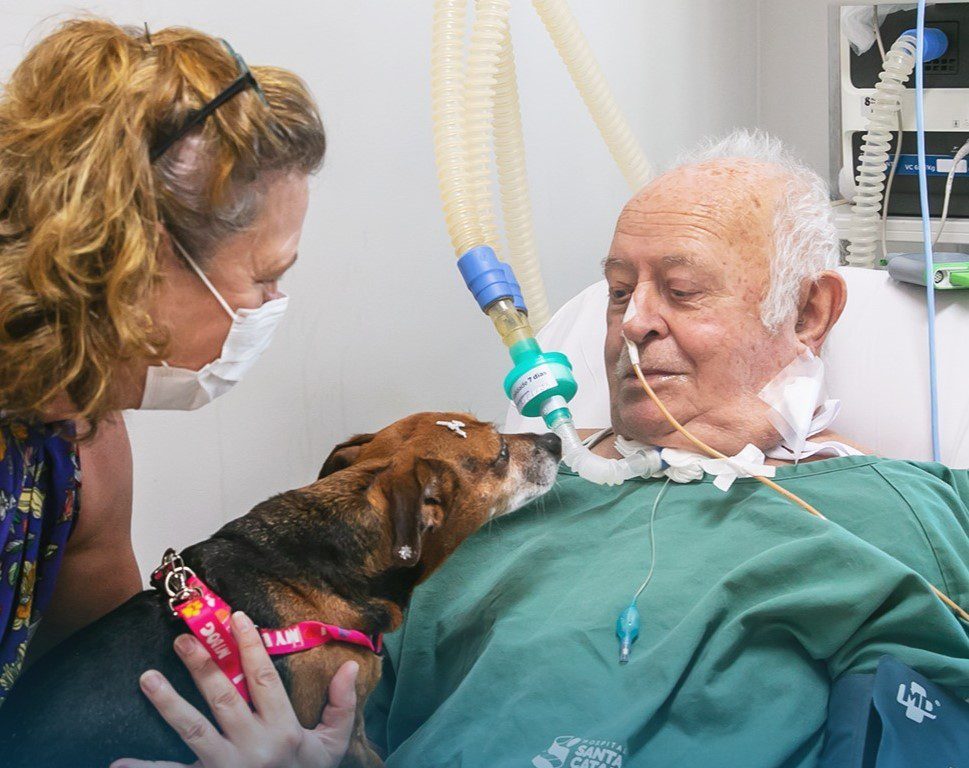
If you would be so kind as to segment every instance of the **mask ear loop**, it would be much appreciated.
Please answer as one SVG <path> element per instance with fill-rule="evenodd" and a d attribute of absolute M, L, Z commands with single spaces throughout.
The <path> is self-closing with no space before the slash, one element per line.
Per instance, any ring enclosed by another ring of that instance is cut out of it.
<path fill-rule="evenodd" d="M 175 238 L 170 236 L 171 242 L 175 245 L 179 252 L 196 274 L 217 300 L 225 311 L 233 321 L 237 320 L 237 315 L 193 259 L 179 242 Z"/>

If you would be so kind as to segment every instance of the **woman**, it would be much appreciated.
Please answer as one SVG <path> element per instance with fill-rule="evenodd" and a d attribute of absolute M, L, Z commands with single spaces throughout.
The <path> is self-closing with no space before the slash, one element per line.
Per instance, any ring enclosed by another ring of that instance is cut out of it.
<path fill-rule="evenodd" d="M 69 21 L 34 47 L 13 73 L 0 98 L 0 702 L 28 660 L 142 589 L 130 539 L 132 464 L 121 408 L 198 408 L 231 387 L 266 347 L 287 303 L 277 284 L 293 263 L 307 205 L 308 177 L 322 162 L 326 141 L 317 108 L 300 78 L 274 67 L 248 68 L 226 43 L 190 29 L 134 32 L 100 20 Z M 354 710 L 355 664 L 346 664 L 333 681 L 323 724 L 313 732 L 300 728 L 267 655 L 259 642 L 245 672 L 268 692 L 254 714 L 240 701 L 215 708 L 223 736 L 153 671 L 141 676 L 142 691 L 207 766 L 336 766 L 345 748 Z M 196 640 L 186 635 L 175 646 L 209 702 L 221 675 Z M 252 646 L 255 629 L 239 615 L 232 624 L 242 646 Z"/>

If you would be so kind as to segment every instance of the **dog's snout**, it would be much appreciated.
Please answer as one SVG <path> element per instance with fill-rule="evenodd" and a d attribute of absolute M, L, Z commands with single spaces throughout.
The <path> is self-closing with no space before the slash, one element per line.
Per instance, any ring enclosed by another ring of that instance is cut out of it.
<path fill-rule="evenodd" d="M 560 438 L 553 433 L 548 433 L 539 437 L 536 441 L 537 445 L 551 454 L 557 459 L 560 459 L 562 454 L 562 446 Z"/>

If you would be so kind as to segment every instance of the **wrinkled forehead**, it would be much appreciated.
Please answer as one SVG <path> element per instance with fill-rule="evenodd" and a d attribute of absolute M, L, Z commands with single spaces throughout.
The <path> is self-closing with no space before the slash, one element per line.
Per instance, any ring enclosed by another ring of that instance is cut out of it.
<path fill-rule="evenodd" d="M 762 269 L 767 266 L 772 248 L 774 217 L 777 201 L 788 178 L 787 172 L 777 166 L 752 160 L 727 158 L 681 167 L 660 176 L 638 193 L 626 206 L 619 217 L 611 255 L 659 259 L 677 255 L 688 256 L 694 261 L 708 259 L 709 265 L 734 270 Z"/>

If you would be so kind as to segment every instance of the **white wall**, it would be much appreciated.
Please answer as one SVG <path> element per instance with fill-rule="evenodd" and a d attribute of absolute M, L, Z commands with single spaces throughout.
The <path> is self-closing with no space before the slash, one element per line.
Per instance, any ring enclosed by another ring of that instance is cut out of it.
<path fill-rule="evenodd" d="M 250 63 L 273 63 L 299 71 L 319 99 L 330 141 L 325 167 L 316 181 L 297 266 L 283 284 L 292 297 L 290 313 L 269 352 L 241 386 L 212 406 L 193 413 L 132 413 L 129 420 L 135 463 L 134 545 L 144 572 L 150 569 L 166 546 L 184 546 L 203 537 L 270 494 L 311 480 L 331 446 L 353 433 L 375 429 L 418 409 L 471 409 L 484 418 L 500 418 L 506 405 L 499 386 L 508 366 L 499 343 L 458 278 L 440 212 L 432 154 L 428 78 L 432 0 L 278 0 L 274 2 L 114 1 L 83 4 L 0 1 L 0 75 L 5 75 L 57 17 L 84 9 L 124 23 L 193 26 L 227 38 Z M 756 0 L 645 1 L 573 0 L 574 11 L 650 158 L 660 164 L 704 135 L 757 122 Z M 513 19 L 537 236 L 553 308 L 596 278 L 618 211 L 628 194 L 529 2 L 517 1 Z M 771 122 L 788 126 L 779 108 L 769 110 Z"/>
<path fill-rule="evenodd" d="M 759 126 L 783 139 L 826 180 L 829 176 L 828 138 L 829 112 L 828 79 L 828 11 L 832 0 L 758 0 L 757 93 L 757 119 Z"/>

